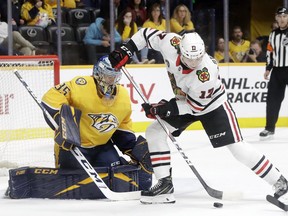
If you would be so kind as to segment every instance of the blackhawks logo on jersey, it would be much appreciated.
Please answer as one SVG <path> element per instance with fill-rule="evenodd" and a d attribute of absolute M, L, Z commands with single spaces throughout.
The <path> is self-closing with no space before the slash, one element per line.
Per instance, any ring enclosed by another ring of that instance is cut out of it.
<path fill-rule="evenodd" d="M 175 36 L 171 39 L 170 40 L 171 45 L 175 47 L 177 50 L 179 48 L 180 40 L 180 38 L 176 36 Z"/>
<path fill-rule="evenodd" d="M 196 73 L 197 75 L 199 80 L 203 83 L 210 80 L 210 75 L 207 68 L 205 67 L 201 70 L 197 70 Z"/>

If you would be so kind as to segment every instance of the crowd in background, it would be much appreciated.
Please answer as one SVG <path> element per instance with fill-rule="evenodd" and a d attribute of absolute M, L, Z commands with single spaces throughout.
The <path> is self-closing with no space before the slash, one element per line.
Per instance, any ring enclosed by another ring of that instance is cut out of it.
<path fill-rule="evenodd" d="M 67 43 L 63 45 L 63 54 L 67 53 L 67 60 L 64 64 L 74 63 L 83 64 L 94 64 L 100 56 L 110 52 L 110 43 L 111 39 L 110 35 L 110 1 L 106 0 L 61 0 L 62 25 L 64 29 L 72 28 L 76 35 L 74 38 L 69 38 L 76 43 Z M 57 0 L 11 0 L 12 4 L 13 46 L 13 55 L 57 54 L 57 46 L 50 33 L 53 26 L 55 27 L 57 22 Z M 153 28 L 165 31 L 167 27 L 165 16 L 167 12 L 165 6 L 166 0 L 114 0 L 114 15 L 115 22 L 114 41 L 116 46 L 126 41 L 141 28 Z M 266 55 L 267 36 L 260 37 L 252 41 L 246 40 L 240 26 L 234 26 L 229 43 L 229 62 L 266 62 Z M 192 1 L 182 0 L 173 0 L 170 4 L 170 20 L 169 27 L 170 31 L 182 35 L 187 32 L 191 32 L 195 31 L 193 20 L 192 5 Z M 0 31 L 0 55 L 8 55 L 7 0 L 0 0 L 0 12 L 1 16 Z M 44 38 L 48 42 L 53 43 L 53 48 L 41 46 L 34 41 L 22 34 L 23 30 L 22 26 L 35 26 L 43 28 L 51 38 Z M 163 63 L 163 58 L 159 52 L 150 50 L 145 48 L 138 53 L 134 53 L 131 63 L 138 64 L 144 64 Z M 73 20 L 69 22 L 68 12 L 74 9 L 78 9 L 85 10 L 89 15 L 85 23 L 78 24 Z M 219 62 L 224 62 L 224 46 L 225 42 L 222 36 L 216 39 L 215 53 L 209 53 Z M 83 59 L 81 61 L 69 60 L 73 51 L 79 55 L 73 58 Z M 272 29 L 277 27 L 277 23 L 273 23 Z M 71 50 L 71 44 L 75 47 Z"/>

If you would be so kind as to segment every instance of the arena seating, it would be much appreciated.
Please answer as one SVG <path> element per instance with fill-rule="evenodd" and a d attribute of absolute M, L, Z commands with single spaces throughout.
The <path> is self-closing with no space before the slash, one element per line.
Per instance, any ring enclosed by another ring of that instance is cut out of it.
<path fill-rule="evenodd" d="M 51 51 L 50 48 L 49 43 L 47 39 L 47 34 L 46 30 L 42 27 L 38 26 L 20 26 L 18 29 L 20 33 L 25 39 L 29 41 L 36 47 L 41 49 L 45 49 L 48 53 Z"/>
<path fill-rule="evenodd" d="M 72 65 L 79 64 L 79 51 L 78 53 L 79 46 L 76 40 L 74 29 L 70 26 L 62 26 L 60 31 L 61 35 L 62 47 L 62 64 L 67 64 Z M 53 52 L 55 55 L 57 52 L 57 35 L 59 31 L 57 30 L 57 26 L 50 26 L 47 28 L 48 36 L 48 41 L 52 46 L 54 51 Z"/>
<path fill-rule="evenodd" d="M 82 40 L 88 27 L 99 15 L 100 10 L 95 8 L 77 8 L 73 9 L 61 8 L 61 32 L 62 54 L 62 65 L 71 64 L 88 64 L 93 61 L 89 61 L 87 55 L 87 46 L 84 45 Z M 38 26 L 23 26 L 19 27 L 19 31 L 25 39 L 29 40 L 33 45 L 39 48 L 46 50 L 48 54 L 57 54 L 57 25 L 49 26 L 46 29 Z M 106 53 L 110 50 L 99 50 L 95 50 L 101 55 Z M 57 22 L 57 9 L 53 7 L 53 13 Z"/>

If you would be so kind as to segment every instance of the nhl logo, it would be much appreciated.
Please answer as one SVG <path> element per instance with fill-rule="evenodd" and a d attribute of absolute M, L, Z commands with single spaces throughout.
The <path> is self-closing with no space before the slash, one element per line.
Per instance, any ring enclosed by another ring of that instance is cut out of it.
<path fill-rule="evenodd" d="M 287 36 L 283 39 L 282 44 L 283 46 L 287 46 L 288 44 L 288 40 Z"/>

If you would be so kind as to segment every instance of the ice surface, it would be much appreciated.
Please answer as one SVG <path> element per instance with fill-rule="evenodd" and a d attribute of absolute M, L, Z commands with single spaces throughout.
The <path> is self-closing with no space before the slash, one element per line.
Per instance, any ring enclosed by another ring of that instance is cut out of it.
<path fill-rule="evenodd" d="M 171 143 L 172 155 L 173 177 L 175 192 L 176 204 L 148 205 L 144 205 L 137 201 L 122 201 L 114 202 L 106 200 L 64 200 L 32 199 L 12 200 L 3 197 L 7 186 L 8 176 L 0 177 L 0 203 L 1 215 L 6 216 L 26 216 L 64 216 L 88 216 L 92 215 L 115 216 L 121 215 L 128 216 L 149 216 L 153 215 L 178 216 L 230 216 L 234 215 L 257 216 L 282 216 L 288 214 L 267 202 L 265 199 L 266 194 L 272 194 L 272 189 L 270 185 L 254 175 L 251 171 L 234 159 L 230 153 L 226 148 L 214 149 L 211 147 L 204 131 L 186 131 L 177 140 L 187 155 L 209 186 L 227 193 L 240 192 L 243 194 L 243 198 L 236 200 L 217 200 L 209 197 L 199 182 L 178 152 L 175 147 Z M 246 141 L 250 143 L 267 156 L 273 164 L 281 170 L 284 175 L 288 176 L 288 161 L 287 157 L 288 151 L 288 128 L 277 128 L 276 133 L 273 140 L 263 142 L 259 140 L 258 134 L 262 129 L 242 129 L 243 135 Z M 221 208 L 217 208 L 213 207 L 213 202 L 220 202 L 225 205 Z"/>

